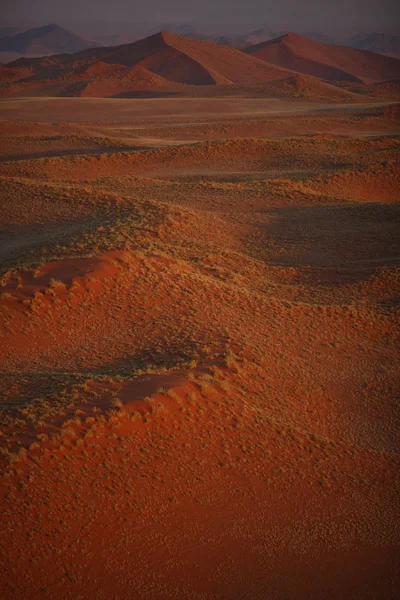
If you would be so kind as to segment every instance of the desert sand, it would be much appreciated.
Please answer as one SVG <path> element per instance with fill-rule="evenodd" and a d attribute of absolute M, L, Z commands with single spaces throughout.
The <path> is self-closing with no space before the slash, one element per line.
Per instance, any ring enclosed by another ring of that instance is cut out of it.
<path fill-rule="evenodd" d="M 21 58 L 0 67 L 0 98 L 17 97 L 114 97 L 123 98 L 139 94 L 169 96 L 183 95 L 191 97 L 204 93 L 204 87 L 210 93 L 209 87 L 215 87 L 219 96 L 235 94 L 297 99 L 337 102 L 363 102 L 373 92 L 376 85 L 394 85 L 399 95 L 400 60 L 360 49 L 317 43 L 292 33 L 276 39 L 243 49 L 237 49 L 226 45 L 186 38 L 164 30 L 144 39 L 131 43 L 110 47 L 91 48 L 72 53 L 34 58 Z M 343 84 L 357 85 L 354 91 L 343 88 Z M 384 97 L 386 90 L 381 89 L 379 95 Z"/>
<path fill-rule="evenodd" d="M 399 342 L 400 240 L 399 107 L 394 96 L 364 94 L 301 75 L 272 82 L 282 96 L 265 97 L 265 88 L 242 88 L 224 96 L 223 86 L 169 98 L 9 98 L 0 100 L 0 256 L 2 268 L 0 307 L 1 464 L 0 593 L 4 599 L 194 599 L 248 600 L 395 599 L 399 584 Z M 298 98 L 292 86 L 313 91 Z M 257 72 L 268 68 L 254 58 Z"/>

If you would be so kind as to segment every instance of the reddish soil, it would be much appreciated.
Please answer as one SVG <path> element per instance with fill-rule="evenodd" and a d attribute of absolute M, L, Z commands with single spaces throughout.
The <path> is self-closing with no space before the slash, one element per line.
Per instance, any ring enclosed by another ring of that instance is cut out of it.
<path fill-rule="evenodd" d="M 0 210 L 0 395 L 0 594 L 4 599 L 252 599 L 396 599 L 399 585 L 399 377 L 400 211 L 398 106 L 385 103 L 330 105 L 243 98 L 161 99 L 153 100 L 9 100 L 1 102 L 1 121 Z"/>

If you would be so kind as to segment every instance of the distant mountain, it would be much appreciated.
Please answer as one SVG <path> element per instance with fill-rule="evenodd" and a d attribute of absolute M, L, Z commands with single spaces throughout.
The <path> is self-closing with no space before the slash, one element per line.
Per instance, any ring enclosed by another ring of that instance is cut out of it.
<path fill-rule="evenodd" d="M 246 43 L 242 41 L 240 37 L 239 38 L 226 36 L 222 35 L 212 35 L 197 33 L 191 34 L 185 34 L 184 37 L 185 37 L 202 41 L 208 41 L 212 43 L 234 47 L 241 47 L 246 45 Z"/>
<path fill-rule="evenodd" d="M 245 46 L 255 45 L 282 37 L 288 33 L 288 31 L 279 31 L 265 27 L 264 27 L 236 38 L 240 45 Z M 320 43 L 329 44 L 334 44 L 336 39 L 323 33 L 315 31 L 305 33 L 301 32 L 301 36 Z"/>
<path fill-rule="evenodd" d="M 394 35 L 383 33 L 374 32 L 372 33 L 357 35 L 346 42 L 346 44 L 355 48 L 372 51 L 373 52 L 391 56 L 400 57 L 400 35 Z"/>
<path fill-rule="evenodd" d="M 330 81 L 367 82 L 375 82 L 399 78 L 400 74 L 400 60 L 363 50 L 342 46 L 331 45 L 319 43 L 293 33 L 289 33 L 280 37 L 245 49 L 246 53 L 277 66 Z"/>
<path fill-rule="evenodd" d="M 92 46 L 97 44 L 101 46 L 107 46 L 105 47 L 116 46 L 131 43 L 135 41 L 137 37 L 126 34 L 113 33 L 115 34 L 107 34 L 91 36 L 91 38 L 93 41 Z"/>
<path fill-rule="evenodd" d="M 51 24 L 41 27 L 34 28 L 20 33 L 9 34 L 0 39 L 0 52 L 16 53 L 24 55 L 47 55 L 65 53 L 74 53 L 94 46 L 99 47 L 100 45 L 84 39 L 67 30 L 55 24 Z"/>
<path fill-rule="evenodd" d="M 278 38 L 286 33 L 285 31 L 280 31 L 272 30 L 266 27 L 263 27 L 246 34 L 239 37 L 238 39 L 241 40 L 242 45 L 250 46 L 255 45 L 266 42 L 266 41 Z"/>
<path fill-rule="evenodd" d="M 15 26 L 9 26 L 7 27 L 0 27 L 0 39 L 7 36 L 11 36 L 17 33 L 20 33 L 20 28 Z"/>

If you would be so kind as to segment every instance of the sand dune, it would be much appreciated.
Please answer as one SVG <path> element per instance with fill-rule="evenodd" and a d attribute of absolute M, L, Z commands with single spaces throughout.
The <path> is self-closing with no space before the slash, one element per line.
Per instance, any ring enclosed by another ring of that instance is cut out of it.
<path fill-rule="evenodd" d="M 44 87 L 50 79 L 53 85 L 58 85 L 57 95 L 91 95 L 106 96 L 143 88 L 142 81 L 145 77 L 147 87 L 162 88 L 184 84 L 203 85 L 257 83 L 275 80 L 290 75 L 290 72 L 275 65 L 268 65 L 233 48 L 208 42 L 193 40 L 163 31 L 143 40 L 122 46 L 85 50 L 68 56 L 63 55 L 42 59 L 19 59 L 8 66 L 15 71 L 14 82 L 18 73 L 22 92 Z M 18 90 L 5 88 L 3 94 L 11 95 Z M 31 76 L 26 78 L 26 69 L 31 69 Z M 38 87 L 37 82 L 43 82 Z"/>
<path fill-rule="evenodd" d="M 225 599 L 274 600 L 395 598 L 399 585 L 399 375 L 400 271 L 399 140 L 398 105 L 389 102 L 341 103 L 286 100 L 286 93 L 331 95 L 333 86 L 303 75 L 286 76 L 278 82 L 265 83 L 278 98 L 223 97 L 154 99 L 37 98 L 2 100 L 0 186 L 0 591 L 5 600 L 76 599 L 172 600 Z M 109 62 L 98 56 L 90 68 L 86 58 L 77 65 L 82 78 L 67 85 L 97 85 L 96 77 L 108 77 Z M 119 86 L 117 71 L 143 82 L 164 77 L 145 66 L 127 64 L 120 48 L 115 78 L 103 80 Z M 184 60 L 186 73 L 206 73 L 210 65 L 195 45 Z M 39 68 L 51 74 L 51 60 Z M 336 87 L 340 99 L 351 93 Z"/>
<path fill-rule="evenodd" d="M 133 43 L 115 47 L 93 48 L 72 54 L 30 59 L 19 59 L 0 69 L 0 95 L 4 97 L 21 96 L 54 96 L 111 97 L 142 93 L 171 95 L 242 94 L 251 93 L 268 97 L 299 98 L 337 102 L 361 99 L 369 91 L 361 87 L 367 83 L 398 78 L 400 61 L 356 49 L 320 44 L 293 34 L 249 48 L 244 52 L 225 45 L 196 40 L 162 31 L 156 34 Z M 332 86 L 325 80 L 340 83 L 342 87 Z M 354 89 L 344 89 L 345 84 L 355 86 Z M 254 86 L 253 91 L 245 86 Z M 380 93 L 385 95 L 385 86 Z M 374 95 L 380 94 L 377 88 Z"/>
<path fill-rule="evenodd" d="M 293 33 L 289 33 L 281 37 L 245 49 L 246 53 L 281 67 L 289 69 L 331 81 L 366 82 L 377 82 L 400 77 L 400 61 L 397 59 L 354 48 L 324 44 L 312 41 Z"/>

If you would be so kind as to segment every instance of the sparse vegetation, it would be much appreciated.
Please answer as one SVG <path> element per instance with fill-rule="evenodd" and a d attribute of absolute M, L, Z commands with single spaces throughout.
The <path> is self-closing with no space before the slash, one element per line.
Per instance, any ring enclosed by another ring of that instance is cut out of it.
<path fill-rule="evenodd" d="M 290 546 L 291 577 L 317 554 L 324 574 L 339 590 L 341 561 L 360 550 L 373 557 L 366 595 L 374 593 L 372 572 L 376 548 L 385 548 L 384 580 L 390 570 L 389 549 L 399 544 L 393 506 L 398 478 L 396 407 L 399 271 L 394 261 L 398 255 L 398 147 L 396 118 L 386 108 L 296 112 L 296 116 L 267 113 L 269 104 L 259 86 L 244 92 L 257 98 L 221 99 L 217 118 L 210 98 L 179 101 L 181 117 L 146 114 L 163 100 L 146 99 L 140 119 L 122 123 L 41 123 L 1 121 L 5 160 L 0 167 L 3 204 L 0 219 L 5 241 L 1 262 L 0 441 L 2 515 L 0 563 L 14 598 L 42 594 L 74 596 L 118 595 L 130 597 L 133 587 L 141 594 L 164 596 L 236 594 L 265 595 L 265 561 L 280 567 L 274 586 L 286 579 L 285 555 Z M 307 79 L 280 84 L 309 92 Z M 105 566 L 89 582 L 98 558 Z M 198 545 L 207 549 L 207 570 Z M 184 572 L 197 572 L 190 586 Z M 251 573 L 243 562 L 243 550 L 248 555 Z M 167 581 L 171 569 L 183 575 Z"/>

